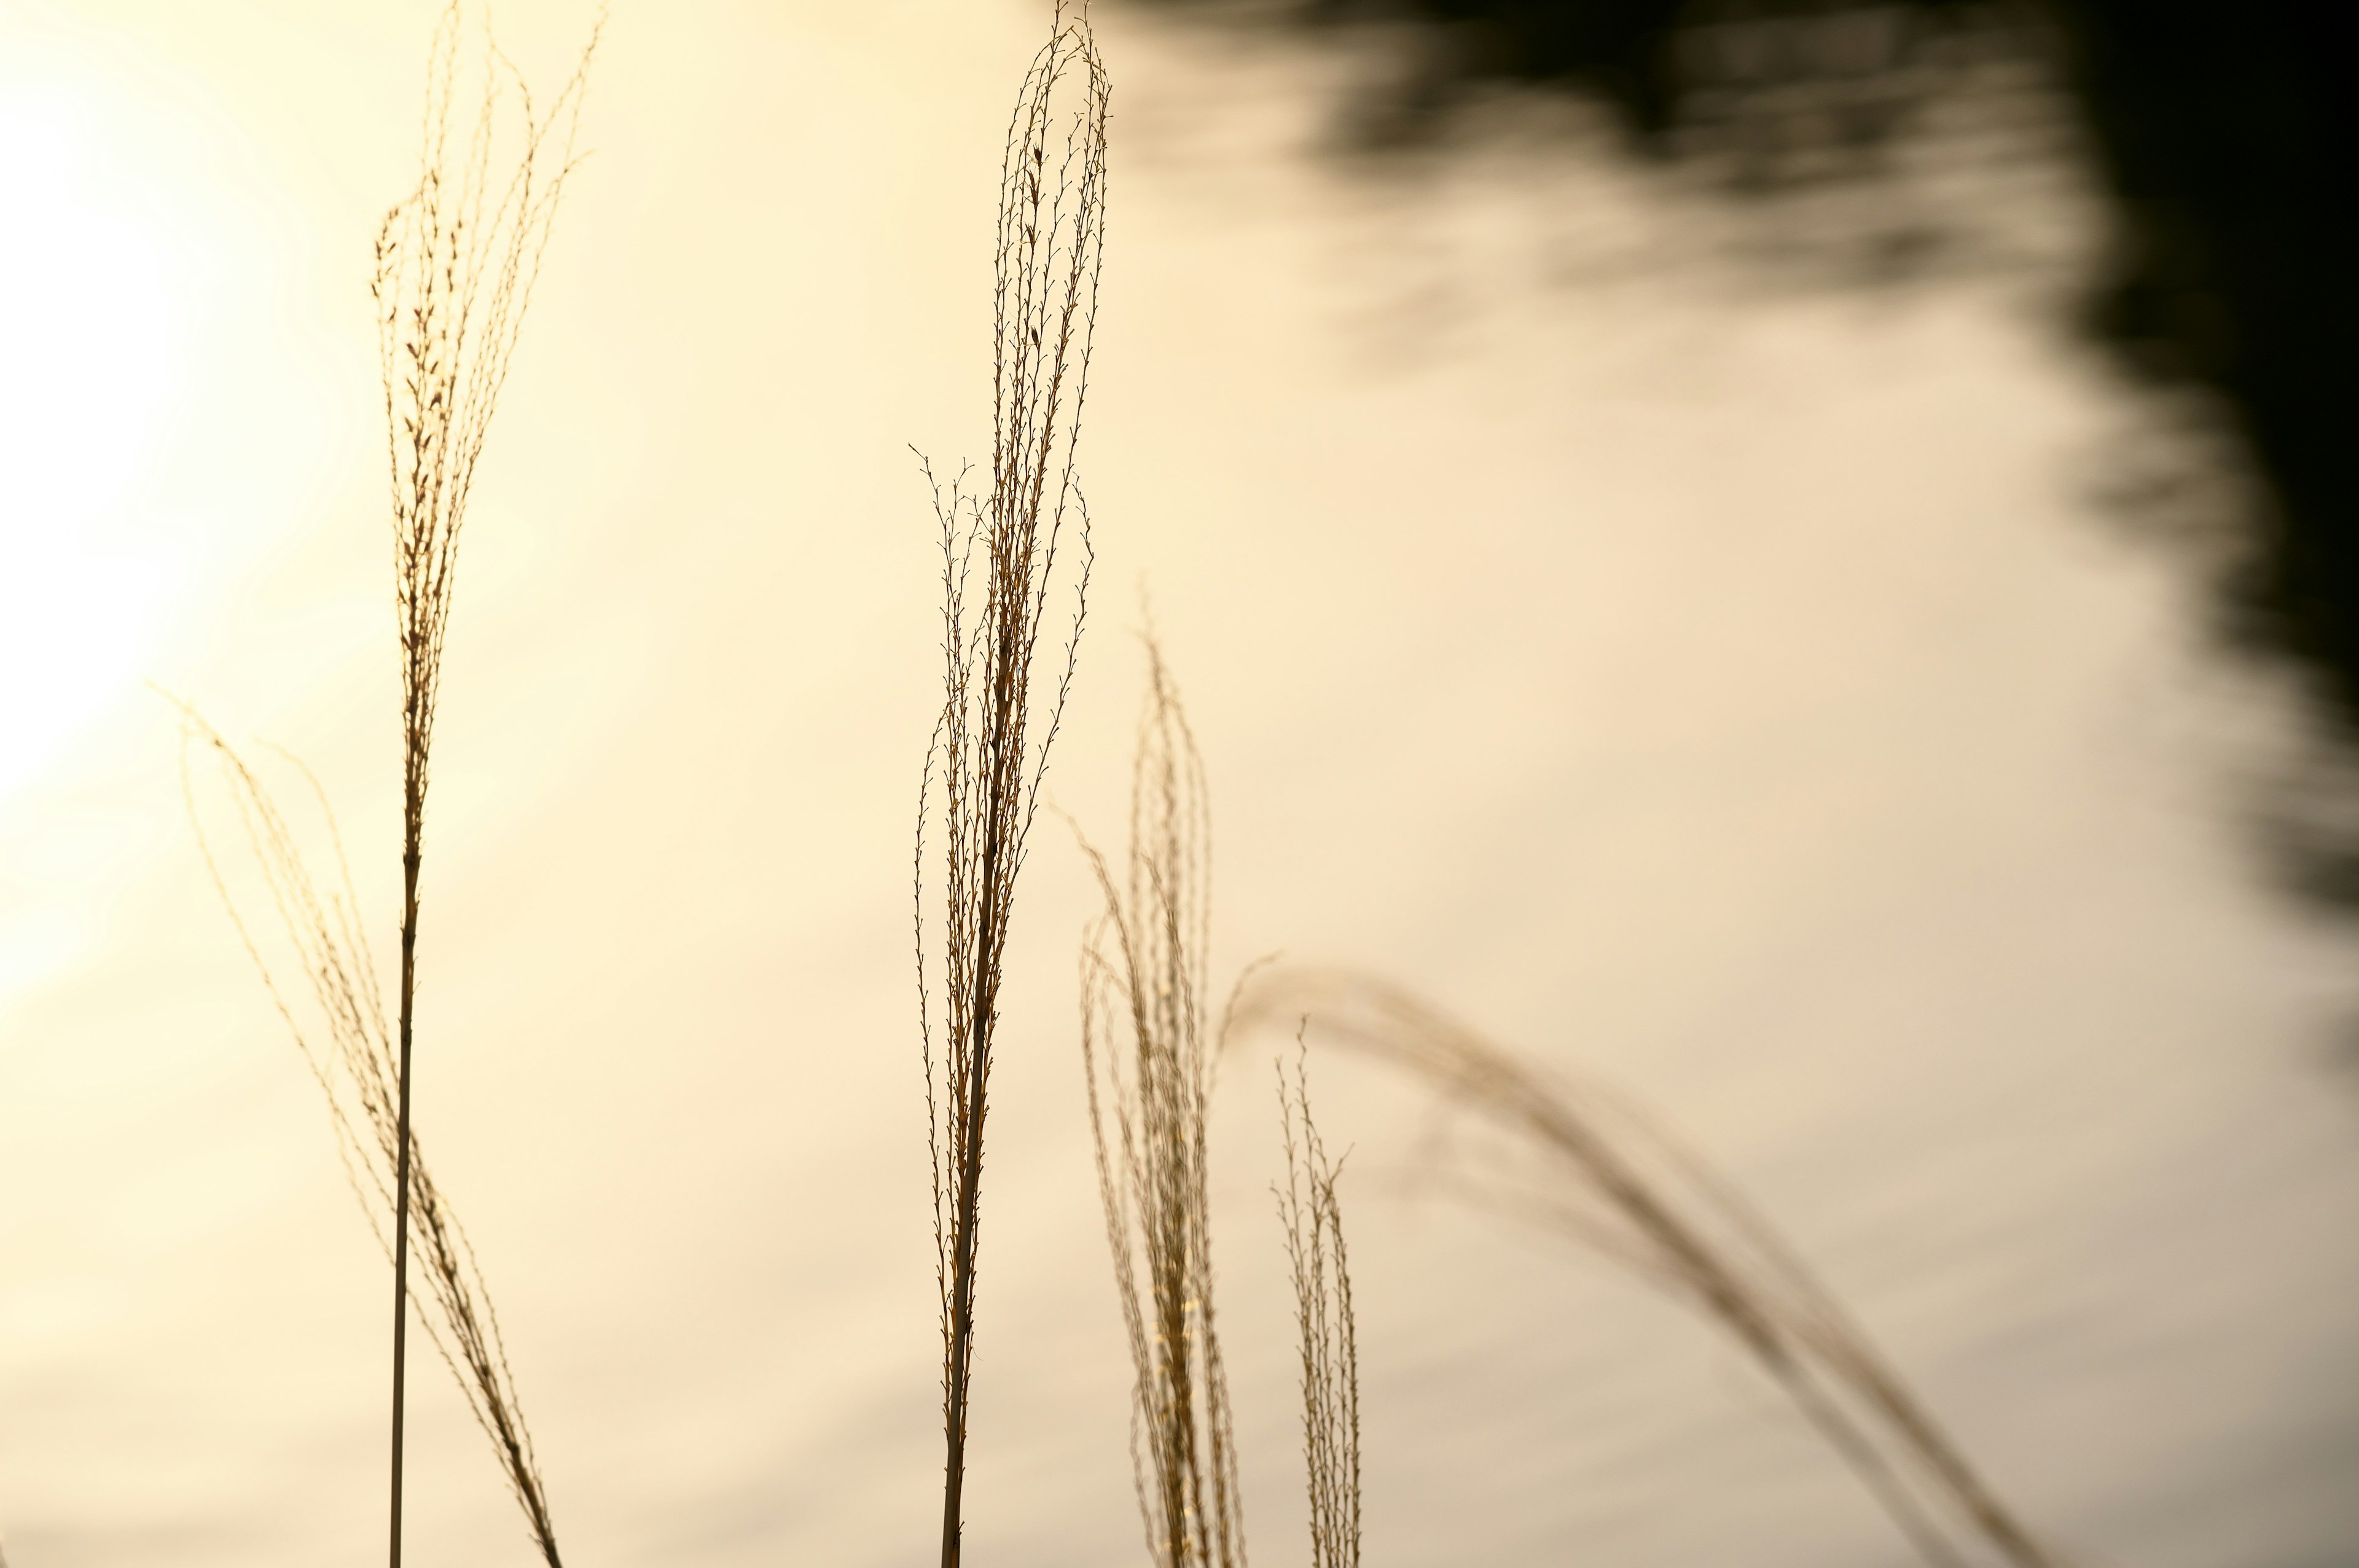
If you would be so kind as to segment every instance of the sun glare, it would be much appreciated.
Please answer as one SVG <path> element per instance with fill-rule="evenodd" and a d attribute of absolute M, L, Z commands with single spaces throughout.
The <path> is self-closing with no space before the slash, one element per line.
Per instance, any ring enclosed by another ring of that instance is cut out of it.
<path fill-rule="evenodd" d="M 136 514 L 141 483 L 158 449 L 179 357 L 169 227 L 142 192 L 137 174 L 103 144 L 94 106 L 66 87 L 0 81 L 0 213 L 5 213 L 11 241 L 0 249 L 0 470 L 8 565 L 0 574 L 0 665 L 16 675 L 0 687 L 0 799 L 26 784 L 124 687 L 137 680 L 164 581 L 159 560 L 143 545 Z"/>

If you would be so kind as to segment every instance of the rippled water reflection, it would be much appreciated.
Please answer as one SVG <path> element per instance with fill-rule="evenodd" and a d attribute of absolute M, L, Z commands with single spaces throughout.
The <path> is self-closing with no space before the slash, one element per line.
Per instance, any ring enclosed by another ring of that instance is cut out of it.
<path fill-rule="evenodd" d="M 2351 1018 L 2348 952 L 2256 876 L 2240 803 L 2299 731 L 2269 677 L 2218 662 L 2184 565 L 2106 522 L 2093 481 L 2142 415 L 2051 326 L 2049 272 L 1965 273 L 1897 293 L 1769 287 L 1710 236 L 1726 220 L 1599 162 L 1476 157 L 1398 191 L 1294 154 L 1317 127 L 1308 55 L 1225 59 L 1203 38 L 1107 11 L 1118 139 L 1101 361 L 1085 444 L 1104 587 L 1051 788 L 1101 838 L 1116 833 L 1141 664 L 1124 632 L 1143 578 L 1212 771 L 1223 966 L 1275 947 L 1386 973 L 1542 1059 L 1614 1076 L 1665 1113 L 1777 1217 L 2011 1498 L 2085 1562 L 2325 1568 L 2359 1546 L 2346 1470 L 2359 1442 L 2359 1094 L 2334 1045 Z M 986 224 L 1004 107 L 1032 42 L 1027 10 L 902 1 L 850 13 L 723 9 L 618 19 L 591 107 L 596 157 L 563 223 L 487 467 L 444 699 L 419 1117 L 494 1281 L 564 1538 L 583 1563 L 916 1563 L 929 1553 L 940 1465 L 905 873 L 931 675 L 930 521 L 901 442 L 950 457 L 978 447 Z M 0 1507 L 14 1568 L 366 1562 L 382 1529 L 379 1275 L 306 1079 L 217 913 L 180 816 L 168 714 L 126 681 L 0 810 L 1 931 L 41 933 L 0 994 Z M 309 759 L 343 810 L 366 894 L 388 910 L 392 701 L 362 261 L 411 131 L 413 29 L 330 6 L 28 12 L 11 50 L 88 95 L 131 177 L 203 194 L 158 221 L 226 283 L 186 319 L 210 354 L 119 527 L 192 552 L 141 672 Z M 1882 1564 L 1908 1560 L 1890 1525 L 1732 1348 L 1596 1261 L 1450 1205 L 1419 1182 L 1428 1106 L 1337 1058 L 1318 1068 L 1330 1138 L 1351 1145 L 1372 1563 Z M 1125 1454 L 1124 1367 L 1091 1184 L 1070 977 L 1090 892 L 1077 860 L 1044 834 L 1021 904 L 985 1234 L 973 1560 L 1100 1564 L 1139 1551 Z M 1297 1556 L 1300 1514 L 1266 1062 L 1245 1059 L 1222 1087 L 1213 1206 L 1255 1552 Z M 456 1399 L 424 1378 L 413 1415 L 412 1541 L 451 1565 L 521 1561 L 525 1546 Z M 1570 285 L 1550 271 L 1568 208 L 1624 261 Z M 580 17 L 552 3 L 506 23 L 526 62 L 564 50 Z M 2037 217 L 2064 267 L 2082 236 L 2061 177 Z M 309 421 L 278 469 L 251 410 Z"/>

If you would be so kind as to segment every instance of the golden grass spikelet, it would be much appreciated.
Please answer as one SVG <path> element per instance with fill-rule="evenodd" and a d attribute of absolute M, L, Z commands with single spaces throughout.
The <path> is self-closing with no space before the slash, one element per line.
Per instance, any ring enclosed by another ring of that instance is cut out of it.
<path fill-rule="evenodd" d="M 1074 671 L 1091 561 L 1087 511 L 1075 477 L 1074 458 L 1088 373 L 1105 214 L 1108 82 L 1083 5 L 1059 3 L 1049 39 L 1027 70 L 1006 135 L 995 251 L 994 428 L 989 491 L 973 496 L 938 482 L 927 465 L 942 544 L 944 697 L 922 773 L 915 864 L 916 936 L 941 1326 L 946 1461 L 940 1564 L 955 1568 L 959 1557 L 987 1088 L 1012 903 L 1045 768 Z M 1030 681 L 1069 520 L 1079 537 L 1073 620 L 1053 698 L 1035 713 Z M 929 889 L 926 826 L 938 818 L 942 831 L 938 882 Z M 929 893 L 942 899 L 941 926 L 929 936 Z"/>
<path fill-rule="evenodd" d="M 1336 1186 L 1343 1161 L 1330 1159 L 1313 1120 L 1300 1036 L 1291 1084 L 1282 1057 L 1276 1063 L 1288 1171 L 1287 1186 L 1274 1189 L 1284 1230 L 1296 1309 L 1312 1568 L 1358 1568 L 1362 1546 L 1359 1390 L 1355 1319 L 1348 1256 Z"/>
<path fill-rule="evenodd" d="M 1161 1568 L 1244 1568 L 1245 1557 L 1234 1433 L 1213 1305 L 1205 1124 L 1218 1033 L 1207 1011 L 1210 887 L 1210 812 L 1201 762 L 1158 648 L 1148 641 L 1149 680 L 1134 772 L 1129 849 L 1121 881 L 1086 839 L 1082 846 L 1103 896 L 1103 913 L 1085 935 L 1082 957 L 1082 1043 L 1101 1201 L 1134 1375 L 1131 1444 L 1134 1476 L 1150 1559 Z"/>
<path fill-rule="evenodd" d="M 1314 1024 L 1319 1038 L 1410 1074 L 1445 1100 L 1474 1112 L 1501 1134 L 1499 1149 L 1528 1159 L 1539 1171 L 1461 1176 L 1459 1185 L 1478 1200 L 1575 1238 L 1719 1325 L 1769 1374 L 1880 1501 L 1930 1563 L 1960 1568 L 1987 1553 L 2017 1568 L 2059 1568 L 2061 1560 L 2037 1540 L 1991 1489 L 1916 1396 L 1761 1215 L 1658 1123 L 1602 1086 L 1549 1076 L 1399 989 L 1375 979 L 1337 970 L 1290 968 L 1265 973 L 1240 1006 L 1240 1027 Z"/>

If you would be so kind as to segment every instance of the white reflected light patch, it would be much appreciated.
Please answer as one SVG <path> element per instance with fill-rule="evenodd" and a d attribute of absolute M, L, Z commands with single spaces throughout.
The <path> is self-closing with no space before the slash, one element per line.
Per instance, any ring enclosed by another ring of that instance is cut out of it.
<path fill-rule="evenodd" d="M 89 107 L 62 86 L 0 81 L 0 205 L 9 237 L 0 247 L 0 529 L 8 551 L 0 579 L 0 797 L 25 784 L 125 683 L 137 679 L 166 581 L 164 564 L 140 545 L 127 514 L 159 446 L 180 350 L 168 232 L 128 170 L 108 157 Z"/>

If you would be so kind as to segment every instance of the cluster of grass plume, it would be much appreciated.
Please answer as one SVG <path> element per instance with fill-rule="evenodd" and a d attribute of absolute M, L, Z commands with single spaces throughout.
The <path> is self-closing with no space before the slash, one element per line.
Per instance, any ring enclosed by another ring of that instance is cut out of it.
<path fill-rule="evenodd" d="M 1288 1173 L 1287 1185 L 1274 1189 L 1284 1230 L 1295 1302 L 1312 1568 L 1358 1568 L 1362 1546 L 1359 1396 L 1356 1325 L 1345 1236 L 1336 1188 L 1343 1161 L 1330 1159 L 1316 1127 L 1309 1092 L 1307 1062 L 1299 1039 L 1295 1073 L 1289 1085 L 1283 1056 L 1276 1064 Z"/>
<path fill-rule="evenodd" d="M 1406 1073 L 1447 1103 L 1471 1109 L 1502 1133 L 1507 1150 L 1538 1159 L 1538 1171 L 1462 1171 L 1457 1184 L 1476 1199 L 1576 1238 L 1715 1323 L 1784 1389 L 1801 1412 L 1868 1487 L 1929 1563 L 1959 1568 L 1987 1553 L 2017 1568 L 2058 1568 L 2060 1561 L 2003 1502 L 1916 1395 L 1761 1214 L 1658 1122 L 1607 1088 L 1546 1074 L 1391 984 L 1344 971 L 1288 968 L 1258 974 L 1238 1008 L 1237 1030 L 1313 1027 L 1314 1037 Z"/>
<path fill-rule="evenodd" d="M 1147 639 L 1148 685 L 1134 762 L 1129 849 L 1120 873 L 1082 838 L 1103 905 L 1082 949 L 1082 1046 L 1101 1199 L 1133 1371 L 1133 1471 L 1151 1560 L 1161 1568 L 1228 1568 L 1245 1560 L 1234 1429 L 1214 1312 L 1205 1137 L 1213 1073 L 1222 1052 L 1250 1033 L 1290 1025 L 1298 1047 L 1293 1076 L 1277 1063 L 1288 1182 L 1276 1190 L 1294 1293 L 1313 1568 L 1356 1568 L 1361 1548 L 1357 1339 L 1337 1174 L 1313 1120 L 1302 1044 L 1311 1034 L 1407 1073 L 1444 1103 L 1473 1109 L 1506 1137 L 1492 1147 L 1538 1158 L 1541 1169 L 1454 1173 L 1466 1195 L 1576 1238 L 1716 1323 L 1777 1381 L 1931 1564 L 1957 1568 L 1988 1554 L 2017 1568 L 2057 1568 L 2060 1560 L 2021 1523 L 1843 1310 L 1756 1209 L 1656 1121 L 1600 1085 L 1571 1083 L 1535 1068 L 1393 986 L 1346 971 L 1249 967 L 1214 1022 L 1207 1007 L 1212 839 L 1204 766 L 1159 646 Z"/>
<path fill-rule="evenodd" d="M 993 449 L 988 490 L 969 496 L 958 480 L 944 487 L 925 466 L 942 536 L 944 695 L 922 774 L 915 871 L 916 936 L 940 1321 L 946 1458 L 940 1542 L 941 1568 L 958 1564 L 973 1363 L 976 1271 L 988 1088 L 1013 900 L 1047 762 L 1075 669 L 1092 557 L 1087 513 L 1073 466 L 1094 324 L 1105 212 L 1108 79 L 1083 5 L 1058 4 L 1049 38 L 1027 72 L 1006 135 L 995 246 Z M 1036 712 L 1031 683 L 1054 585 L 1072 576 L 1073 616 L 1053 695 Z M 929 883 L 928 824 L 940 825 L 940 860 Z M 1076 572 L 1060 573 L 1070 525 L 1081 557 Z M 940 930 L 929 931 L 927 905 L 941 899 Z"/>
<path fill-rule="evenodd" d="M 1219 1032 L 1208 1013 L 1210 821 L 1202 764 L 1158 647 L 1148 642 L 1149 684 L 1134 768 L 1129 849 L 1120 879 L 1086 839 L 1082 845 L 1103 895 L 1103 909 L 1082 946 L 1082 1044 L 1101 1200 L 1134 1377 L 1131 1437 L 1134 1479 L 1151 1560 L 1161 1568 L 1242 1568 L 1245 1559 L 1235 1439 L 1215 1316 L 1207 1173 L 1207 1110 Z"/>
<path fill-rule="evenodd" d="M 1147 638 L 1148 684 L 1134 759 L 1129 846 L 1120 877 L 1084 837 L 1081 843 L 1103 903 L 1082 944 L 1082 1046 L 1100 1196 L 1133 1373 L 1131 1438 L 1135 1485 L 1150 1559 L 1159 1568 L 1245 1568 L 1246 1548 L 1235 1436 L 1214 1302 L 1207 1151 L 1212 1075 L 1254 966 L 1247 967 L 1215 1022 L 1208 1007 L 1212 837 L 1205 769 L 1159 646 Z M 1288 1176 L 1274 1188 L 1294 1292 L 1313 1568 L 1357 1568 L 1361 1547 L 1357 1338 L 1337 1178 L 1312 1115 L 1306 1066 L 1299 1058 L 1291 1080 L 1278 1063 L 1278 1099 Z"/>
<path fill-rule="evenodd" d="M 413 1130 L 412 1090 L 421 884 L 432 744 L 462 530 L 473 481 L 569 174 L 597 27 L 563 88 L 542 108 L 483 24 L 479 50 L 464 48 L 468 19 L 462 0 L 451 0 L 438 20 L 429 49 L 419 183 L 385 215 L 375 243 L 372 276 L 386 421 L 401 682 L 403 828 L 398 977 L 391 1025 L 339 843 L 337 881 L 323 893 L 265 785 L 218 734 L 183 706 L 187 739 L 213 753 L 321 1022 L 307 1031 L 229 894 L 209 844 L 205 856 L 247 948 L 326 1092 L 349 1174 L 394 1265 L 388 1546 L 393 1568 L 401 1563 L 408 1340 L 413 1249 L 427 1285 L 423 1320 L 489 1436 L 545 1562 L 560 1563 L 544 1489 L 483 1277 L 455 1217 L 426 1170 Z M 510 134 L 504 99 L 514 94 L 520 128 Z"/>
<path fill-rule="evenodd" d="M 1761 1216 L 1658 1126 L 1602 1089 L 1555 1080 L 1386 983 L 1332 970 L 1249 971 L 1215 1022 L 1207 1008 L 1212 838 L 1204 770 L 1167 667 L 1149 641 L 1150 682 L 1134 771 L 1130 848 L 1120 872 L 1083 842 L 1104 903 L 1082 952 L 1082 1048 L 1100 1195 L 1131 1364 L 1134 1479 L 1150 1558 L 1161 1568 L 1245 1568 L 1246 1548 L 1235 1436 L 1214 1308 L 1206 1132 L 1214 1065 L 1234 1035 L 1293 1023 L 1298 1055 L 1276 1065 L 1287 1180 L 1273 1186 L 1293 1288 L 1313 1568 L 1357 1568 L 1362 1550 L 1358 1344 L 1338 1177 L 1312 1116 L 1302 1041 L 1315 1035 L 1409 1073 L 1447 1101 L 1473 1108 L 1548 1166 L 1543 1182 L 1467 1181 L 1478 1196 L 1576 1237 L 1705 1314 L 1761 1364 L 1885 1505 L 1928 1561 L 1950 1568 L 1985 1550 L 2018 1568 L 2057 1566 Z M 407 1322 L 411 1302 L 486 1433 L 549 1568 L 561 1568 L 544 1488 L 481 1266 L 418 1147 L 411 1091 L 426 800 L 459 541 L 472 484 L 567 176 L 596 31 L 568 83 L 542 111 L 484 31 L 479 98 L 462 92 L 462 6 L 453 0 L 438 23 L 429 57 L 420 182 L 382 224 L 374 273 L 386 420 L 402 670 L 403 838 L 398 987 L 388 1009 L 325 794 L 306 772 L 336 871 L 321 880 L 262 778 L 185 704 L 183 779 L 205 860 L 245 946 L 325 1094 L 347 1174 L 395 1268 L 390 1560 L 400 1564 Z M 1013 894 L 1074 672 L 1093 556 L 1074 458 L 1088 374 L 1105 221 L 1108 81 L 1083 3 L 1058 0 L 1049 39 L 1027 70 L 1006 140 L 995 254 L 994 433 L 988 489 L 928 477 L 942 535 L 944 697 L 920 781 L 916 932 L 941 1336 L 945 1470 L 940 1562 L 959 1564 L 973 1362 L 984 1125 Z M 232 896 L 198 804 L 195 754 L 211 757 L 286 945 L 276 964 Z M 1059 583 L 1069 583 L 1073 613 L 1049 696 L 1036 706 L 1031 686 Z M 521 100 L 521 144 L 494 174 L 502 99 Z M 308 1005 L 277 977 L 299 969 Z"/>

